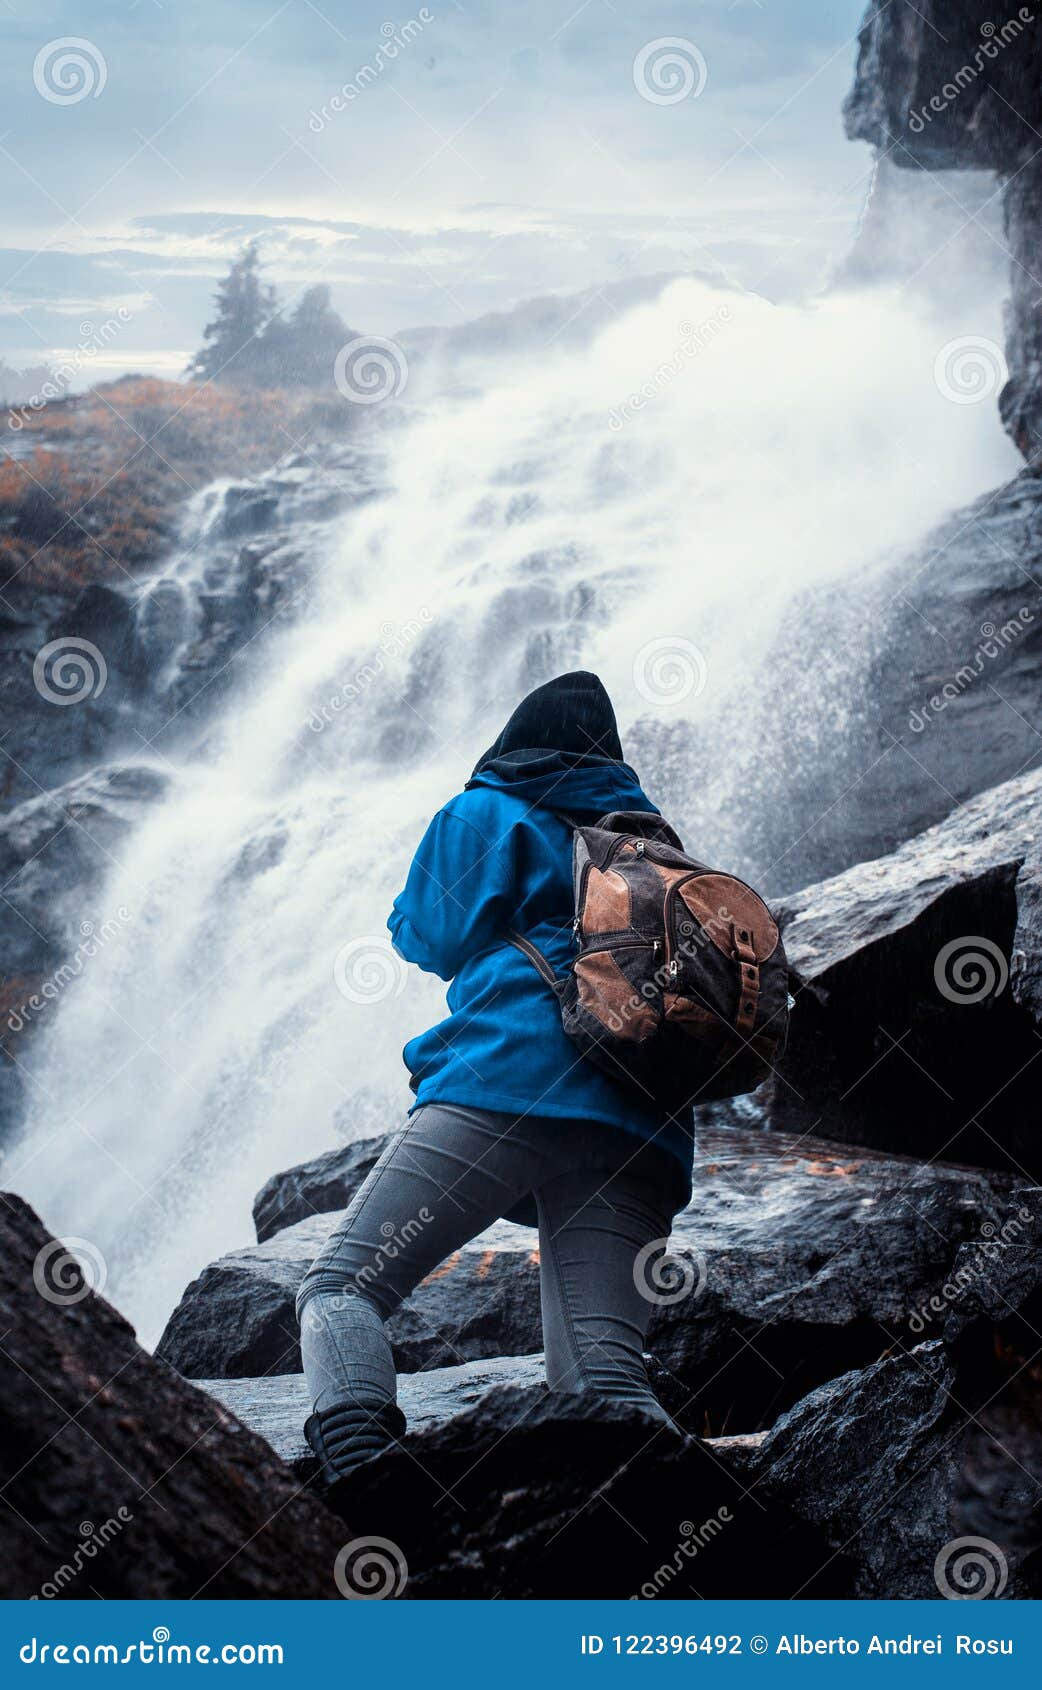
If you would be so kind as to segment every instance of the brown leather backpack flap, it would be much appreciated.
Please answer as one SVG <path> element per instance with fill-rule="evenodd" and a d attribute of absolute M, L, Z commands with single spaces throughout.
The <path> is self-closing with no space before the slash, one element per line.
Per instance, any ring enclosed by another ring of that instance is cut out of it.
<path fill-rule="evenodd" d="M 768 908 L 754 891 L 742 882 L 725 874 L 707 873 L 687 880 L 679 887 L 679 896 L 718 948 L 727 956 L 737 955 L 744 963 L 762 963 L 772 955 L 779 943 L 779 929 Z"/>

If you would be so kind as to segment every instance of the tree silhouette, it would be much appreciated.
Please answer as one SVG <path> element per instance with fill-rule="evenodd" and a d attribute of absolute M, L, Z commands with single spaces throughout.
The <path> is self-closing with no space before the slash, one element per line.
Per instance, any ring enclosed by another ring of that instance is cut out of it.
<path fill-rule="evenodd" d="M 250 242 L 232 264 L 228 274 L 219 284 L 215 299 L 216 315 L 204 330 L 204 344 L 188 366 L 188 375 L 198 380 L 253 380 L 259 338 L 276 313 L 277 303 L 274 289 L 262 282 L 257 244 Z"/>

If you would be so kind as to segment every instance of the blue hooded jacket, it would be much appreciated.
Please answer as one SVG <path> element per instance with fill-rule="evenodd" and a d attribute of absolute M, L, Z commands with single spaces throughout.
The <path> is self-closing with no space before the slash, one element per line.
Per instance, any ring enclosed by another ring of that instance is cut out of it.
<path fill-rule="evenodd" d="M 557 1001 L 530 961 L 504 938 L 511 926 L 531 938 L 562 977 L 573 958 L 572 828 L 559 812 L 590 822 L 613 810 L 656 810 L 622 756 L 610 703 L 596 676 L 568 675 L 528 696 L 463 790 L 439 811 L 425 833 L 388 922 L 394 947 L 406 959 L 450 982 L 447 1018 L 406 1044 L 404 1056 L 416 1097 L 414 1108 L 437 1102 L 533 1116 L 603 1121 L 669 1151 L 678 1168 L 678 1208 L 689 1199 L 692 1150 L 690 1108 L 673 1115 L 597 1069 L 577 1049 L 563 1030 Z M 611 726 L 594 735 L 589 728 L 595 716 Z M 558 719 L 563 700 L 569 718 Z"/>

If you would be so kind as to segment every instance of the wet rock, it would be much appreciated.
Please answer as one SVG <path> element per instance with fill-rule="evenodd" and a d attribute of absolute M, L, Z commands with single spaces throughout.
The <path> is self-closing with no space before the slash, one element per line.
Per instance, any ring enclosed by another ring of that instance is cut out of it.
<path fill-rule="evenodd" d="M 990 169 L 1005 175 L 1004 206 L 1006 237 L 1011 257 L 1012 295 L 1007 313 L 1007 359 L 1011 376 L 1000 397 L 1001 418 L 1018 448 L 1035 468 L 1042 462 L 1042 331 L 1038 324 L 1036 276 L 1042 242 L 1042 170 L 1037 161 L 1037 134 L 1042 122 L 1042 34 L 1033 15 L 1014 10 L 997 25 L 987 21 L 970 1 L 871 0 L 861 29 L 855 82 L 844 108 L 848 136 L 870 142 L 899 168 L 938 170 Z"/>
<path fill-rule="evenodd" d="M 856 1562 L 855 1594 L 862 1597 L 933 1598 L 939 1593 L 932 1574 L 938 1550 L 951 1538 L 949 1516 L 957 1471 L 949 1423 L 949 1397 L 955 1374 L 937 1339 L 906 1355 L 883 1359 L 872 1366 L 829 1381 L 782 1416 L 758 1449 L 753 1467 L 759 1492 L 787 1502 L 801 1517 L 824 1531 L 832 1550 Z"/>
<path fill-rule="evenodd" d="M 301 1366 L 294 1300 L 305 1272 L 341 1217 L 338 1213 L 299 1221 L 263 1244 L 230 1253 L 209 1266 L 188 1288 L 160 1338 L 156 1353 L 188 1377 L 246 1377 L 267 1373 L 295 1373 Z M 437 1368 L 502 1354 L 522 1354 L 542 1347 L 535 1234 L 501 1221 L 435 1269 L 388 1323 L 397 1367 L 404 1372 Z"/>
<path fill-rule="evenodd" d="M 274 1176 L 264 1185 L 254 1201 L 253 1214 L 258 1243 L 263 1243 L 279 1231 L 309 1216 L 343 1209 L 354 1192 L 375 1164 L 393 1134 L 361 1139 L 332 1150 Z"/>
<path fill-rule="evenodd" d="M 641 1415 L 582 1397 L 550 1396 L 503 1388 L 488 1393 L 472 1411 L 426 1430 L 407 1434 L 400 1446 L 355 1472 L 345 1499 L 345 1514 L 354 1533 L 376 1533 L 396 1544 L 408 1566 L 406 1598 L 618 1598 L 781 1597 L 797 1593 L 829 1597 L 850 1594 L 854 1572 L 845 1557 L 834 1555 L 822 1530 L 749 1486 L 745 1473 L 747 1450 L 684 1440 Z"/>
<path fill-rule="evenodd" d="M 0 912 L 0 957 L 7 972 L 43 967 L 63 955 L 81 917 L 94 916 L 96 891 L 111 866 L 112 856 L 131 830 L 156 804 L 169 784 L 163 771 L 150 765 L 107 765 L 16 807 L 0 823 L 0 872 L 7 888 Z"/>
<path fill-rule="evenodd" d="M 877 1357 L 890 1341 L 882 1325 L 900 1330 L 942 1282 L 960 1244 L 1003 1213 L 1009 1181 L 1002 1175 L 839 1148 L 816 1139 L 717 1127 L 700 1132 L 695 1174 L 696 1203 L 675 1221 L 671 1263 L 649 1267 L 648 1292 L 655 1305 L 648 1339 L 660 1398 L 694 1431 L 754 1431 L 824 1378 Z M 293 1299 L 309 1262 L 340 1217 L 331 1214 L 299 1222 L 262 1244 L 223 1256 L 190 1285 L 161 1338 L 158 1353 L 190 1377 L 240 1377 L 300 1370 Z M 501 1222 L 436 1268 L 389 1324 L 399 1369 L 412 1372 L 495 1356 L 533 1354 L 541 1348 L 536 1234 Z"/>
<path fill-rule="evenodd" d="M 264 532 L 270 528 L 276 519 L 279 507 L 279 494 L 274 488 L 259 484 L 232 485 L 226 491 L 221 517 L 221 531 L 231 538 Z"/>
<path fill-rule="evenodd" d="M 213 1401 L 140 1350 L 126 1321 L 87 1288 L 83 1273 L 19 1197 L 0 1198 L 0 1308 L 8 1367 L 0 1413 L 0 1477 L 7 1506 L 0 1510 L 0 1582 L 5 1598 L 60 1595 L 74 1598 L 337 1597 L 330 1573 L 344 1532 L 260 1438 Z"/>
<path fill-rule="evenodd" d="M 749 1455 L 750 1482 L 825 1532 L 835 1549 L 857 1563 L 856 1594 L 907 1599 L 970 1595 L 1036 1596 L 1042 1561 L 1042 1453 L 1037 1435 L 1042 1405 L 1038 1339 L 1042 1280 L 1035 1228 L 1042 1219 L 1038 1189 L 1014 1191 L 1003 1223 L 961 1249 L 941 1294 L 922 1309 L 915 1328 L 927 1341 L 902 1347 L 897 1333 L 892 1352 L 870 1366 L 829 1381 L 782 1416 Z M 980 1551 L 967 1551 L 966 1538 L 976 1540 Z"/>
<path fill-rule="evenodd" d="M 95 953 L 137 912 L 105 905 L 101 896 L 114 856 L 129 832 L 157 804 L 167 785 L 166 774 L 150 765 L 105 766 L 16 806 L 0 823 L 0 873 L 5 889 L 0 907 L 0 1133 L 21 1119 L 26 1045 L 49 1020 L 55 1006 Z"/>
<path fill-rule="evenodd" d="M 1037 29 L 1011 15 L 1014 23 L 1002 39 L 983 22 L 981 10 L 969 0 L 870 0 L 861 28 L 855 82 L 843 108 L 847 134 L 893 153 L 896 163 L 911 168 L 949 169 L 980 168 L 1010 171 L 1035 151 L 1033 124 L 1042 119 L 1042 47 Z"/>
<path fill-rule="evenodd" d="M 540 1396 L 546 1388 L 542 1355 L 521 1357 L 503 1357 L 401 1376 L 397 1398 L 412 1432 L 427 1431 L 471 1409 L 491 1389 L 505 1384 Z M 315 1459 L 304 1438 L 303 1427 L 312 1406 L 303 1374 L 286 1374 L 247 1379 L 217 1379 L 192 1381 L 268 1442 L 281 1458 L 303 1478 L 311 1478 L 316 1468 Z"/>
<path fill-rule="evenodd" d="M 1042 1187 L 1018 1187 L 1011 1192 L 1007 1208 L 995 1224 L 984 1227 L 982 1234 L 960 1247 L 942 1293 L 941 1303 L 928 1314 L 942 1320 L 945 1340 L 953 1344 L 977 1323 L 986 1322 L 993 1327 L 1014 1326 L 1019 1318 L 1034 1328 L 1035 1305 L 1042 1301 Z"/>
<path fill-rule="evenodd" d="M 1042 944 L 1038 865 L 1042 856 L 1042 774 L 1035 772 L 981 795 L 938 826 L 895 851 L 786 899 L 780 913 L 797 996 L 788 1046 L 767 1106 L 771 1123 L 786 1130 L 820 1131 L 838 1140 L 1013 1169 L 1035 1179 L 1042 1173 L 1037 1136 L 1038 983 Z"/>

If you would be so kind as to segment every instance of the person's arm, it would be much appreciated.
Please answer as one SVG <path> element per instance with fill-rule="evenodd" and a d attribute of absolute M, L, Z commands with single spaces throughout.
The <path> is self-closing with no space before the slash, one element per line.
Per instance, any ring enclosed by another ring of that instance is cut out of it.
<path fill-rule="evenodd" d="M 470 823 L 449 811 L 441 811 L 431 822 L 415 854 L 404 889 L 395 901 L 388 922 L 394 948 L 403 958 L 446 980 L 452 979 L 467 959 L 492 944 L 510 926 L 516 901 L 509 838 L 491 845 Z"/>

